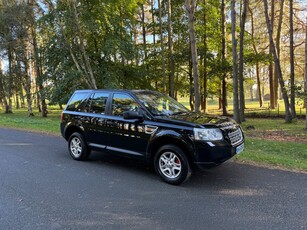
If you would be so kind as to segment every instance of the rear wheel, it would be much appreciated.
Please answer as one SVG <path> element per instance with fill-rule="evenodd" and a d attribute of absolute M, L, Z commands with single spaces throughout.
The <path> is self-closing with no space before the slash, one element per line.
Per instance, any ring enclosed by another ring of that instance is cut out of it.
<path fill-rule="evenodd" d="M 81 133 L 75 132 L 70 137 L 68 141 L 68 149 L 70 154 L 73 159 L 81 161 L 85 160 L 89 157 L 90 153 L 90 150 L 86 144 L 86 143 Z"/>
<path fill-rule="evenodd" d="M 182 150 L 176 146 L 172 145 L 165 145 L 160 148 L 155 156 L 154 161 L 154 166 L 156 171 L 162 180 L 169 184 L 178 185 L 182 183 L 188 179 L 191 174 L 191 171 L 188 159 Z"/>

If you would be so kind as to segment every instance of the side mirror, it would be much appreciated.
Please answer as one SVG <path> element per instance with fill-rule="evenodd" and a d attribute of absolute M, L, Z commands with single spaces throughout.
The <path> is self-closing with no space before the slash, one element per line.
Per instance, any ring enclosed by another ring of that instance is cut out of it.
<path fill-rule="evenodd" d="M 126 119 L 135 119 L 142 120 L 145 118 L 137 112 L 135 111 L 127 111 L 123 113 L 123 118 Z"/>

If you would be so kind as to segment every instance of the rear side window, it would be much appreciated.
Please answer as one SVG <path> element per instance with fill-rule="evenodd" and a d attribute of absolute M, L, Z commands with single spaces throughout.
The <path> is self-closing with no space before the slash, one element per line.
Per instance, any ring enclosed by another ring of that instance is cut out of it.
<path fill-rule="evenodd" d="M 79 92 L 75 93 L 69 101 L 66 108 L 67 111 L 76 111 L 82 102 L 86 100 L 88 93 L 86 92 Z"/>
<path fill-rule="evenodd" d="M 90 112 L 93 113 L 101 114 L 105 114 L 107 100 L 109 95 L 108 93 L 96 93 L 90 98 L 89 102 L 90 106 Z"/>
<path fill-rule="evenodd" d="M 138 111 L 138 105 L 133 98 L 132 99 L 129 95 L 117 93 L 115 94 L 114 94 L 112 102 L 112 115 L 118 116 L 122 116 L 124 112 L 129 111 Z"/>

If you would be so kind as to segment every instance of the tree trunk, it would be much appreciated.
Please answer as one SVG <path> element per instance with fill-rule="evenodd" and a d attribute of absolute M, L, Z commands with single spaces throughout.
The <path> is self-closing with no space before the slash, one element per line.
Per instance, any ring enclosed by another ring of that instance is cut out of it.
<path fill-rule="evenodd" d="M 6 95 L 4 89 L 5 91 L 4 81 L 2 71 L 2 60 L 0 56 L 0 101 L 2 105 L 2 103 L 4 104 L 5 112 L 5 113 L 9 113 L 9 107 L 6 99 Z"/>
<path fill-rule="evenodd" d="M 145 19 L 145 17 L 144 4 L 141 4 L 141 17 L 142 31 L 143 43 L 143 47 L 145 59 L 145 65 L 147 62 L 147 49 L 146 34 Z"/>
<path fill-rule="evenodd" d="M 283 21 L 283 17 L 284 13 L 283 14 L 284 8 L 284 1 L 286 0 L 281 0 L 280 4 L 279 17 L 277 30 L 276 39 L 276 48 L 278 57 L 280 57 L 280 42 L 282 26 Z M 275 107 L 277 106 L 277 102 L 279 98 L 278 92 L 278 80 L 277 71 L 275 67 L 274 78 L 274 93 Z"/>
<path fill-rule="evenodd" d="M 193 81 L 192 66 L 191 58 L 189 58 L 189 73 L 188 71 L 189 77 L 189 94 L 190 94 L 189 98 L 189 102 L 191 110 L 194 111 L 195 100 L 194 93 Z"/>
<path fill-rule="evenodd" d="M 203 66 L 203 93 L 202 104 L 202 108 L 205 114 L 207 111 L 207 83 L 208 79 L 207 72 L 207 48 L 207 25 L 206 27 L 207 21 L 207 13 L 206 4 L 206 0 L 204 0 L 204 14 L 203 18 L 204 30 L 203 41 L 204 47 Z"/>
<path fill-rule="evenodd" d="M 3 83 L 4 84 L 3 80 L 2 67 L 2 59 L 0 55 L 0 100 L 1 104 L 0 105 L 2 104 L 2 99 L 3 99 L 5 95 L 4 94 L 4 87 Z"/>
<path fill-rule="evenodd" d="M 153 37 L 153 43 L 155 49 L 156 39 L 156 33 L 155 18 L 154 7 L 155 1 L 153 0 L 151 0 L 151 9 L 152 21 L 153 27 L 152 25 Z"/>
<path fill-rule="evenodd" d="M 185 6 L 188 14 L 189 22 L 189 29 L 191 53 L 192 65 L 193 69 L 194 89 L 195 102 L 195 106 L 194 108 L 195 112 L 199 112 L 200 108 L 200 101 L 199 82 L 198 63 L 197 49 L 196 44 L 195 32 L 194 23 L 194 17 L 196 5 L 196 0 L 185 0 Z"/>
<path fill-rule="evenodd" d="M 24 61 L 25 75 L 25 81 L 24 88 L 26 92 L 27 105 L 28 111 L 29 116 L 34 116 L 32 105 L 33 105 L 33 99 L 31 89 L 31 82 L 29 61 L 30 56 L 29 51 L 26 51 L 26 56 Z M 22 67 L 18 67 L 19 70 Z"/>
<path fill-rule="evenodd" d="M 42 68 L 38 51 L 37 36 L 35 27 L 33 3 L 32 1 L 29 1 L 30 6 L 31 4 L 32 10 L 32 17 L 33 21 L 31 27 L 31 33 L 34 57 L 34 69 L 36 73 L 37 79 L 36 81 L 38 89 L 38 106 L 42 117 L 47 117 L 47 105 L 45 97 L 44 89 L 43 84 L 43 77 Z M 40 106 L 41 103 L 41 108 Z"/>
<path fill-rule="evenodd" d="M 307 131 L 307 19 L 306 17 L 305 32 L 306 32 L 305 37 L 305 101 L 306 117 L 305 128 Z"/>
<path fill-rule="evenodd" d="M 290 0 L 289 5 L 290 3 L 290 13 L 289 11 L 290 17 L 290 21 L 289 19 L 290 27 L 290 103 L 292 115 L 293 118 L 296 118 L 295 101 L 295 71 L 294 66 L 295 68 L 294 57 L 294 43 L 293 18 L 293 0 Z"/>
<path fill-rule="evenodd" d="M 270 42 L 270 46 L 272 50 L 274 59 L 274 62 L 277 67 L 277 71 L 278 77 L 279 82 L 282 93 L 283 98 L 285 107 L 285 114 L 286 112 L 285 120 L 288 124 L 289 123 L 292 121 L 292 114 L 291 114 L 289 101 L 285 86 L 284 81 L 282 75 L 281 67 L 280 65 L 280 61 L 277 55 L 277 54 L 274 41 L 273 39 L 272 26 L 269 18 L 268 11 L 268 4 L 267 0 L 264 0 L 264 5 L 265 15 L 267 27 L 269 34 Z"/>
<path fill-rule="evenodd" d="M 244 0 L 244 5 L 241 19 L 240 32 L 240 45 L 239 68 L 239 74 L 238 78 L 239 82 L 239 98 L 240 117 L 240 121 L 243 122 L 245 121 L 245 117 L 244 113 L 245 107 L 244 88 L 244 44 L 244 40 L 245 26 L 246 16 L 247 10 L 248 0 Z"/>
<path fill-rule="evenodd" d="M 162 27 L 162 15 L 161 0 L 158 0 L 159 16 L 159 30 L 160 36 L 161 52 L 162 66 L 163 82 L 163 92 L 166 93 L 166 72 L 164 52 L 163 32 Z"/>
<path fill-rule="evenodd" d="M 273 80 L 274 68 L 273 63 L 274 62 L 270 61 L 269 70 L 269 80 L 270 98 L 270 107 L 271 109 L 275 109 L 276 101 L 274 97 L 274 78 Z M 274 20 L 275 8 L 275 4 L 274 0 L 271 0 L 271 27 L 270 29 L 272 32 L 273 35 L 274 25 Z M 273 56 L 273 51 L 271 45 L 269 48 L 270 55 Z"/>
<path fill-rule="evenodd" d="M 14 68 L 13 64 L 14 65 L 16 59 L 14 57 L 13 50 L 11 47 L 8 52 L 9 52 L 9 71 L 8 88 L 7 86 L 8 90 L 7 89 L 8 93 L 7 95 L 8 99 L 8 113 L 12 113 L 12 108 L 13 108 L 12 104 L 13 90 L 13 83 L 14 79 L 13 74 Z"/>
<path fill-rule="evenodd" d="M 256 65 L 256 70 L 257 82 L 258 98 L 260 107 L 263 107 L 263 103 L 261 89 L 260 71 L 259 67 L 259 63 L 257 60 Z M 252 43 L 255 54 L 258 55 L 258 51 L 255 42 L 254 33 L 255 35 L 254 20 L 254 15 L 252 10 L 248 4 L 248 9 L 251 16 L 251 31 Z"/>
<path fill-rule="evenodd" d="M 231 0 L 231 18 L 232 26 L 231 24 L 232 36 L 232 46 L 233 66 L 233 117 L 236 122 L 241 123 L 240 119 L 239 108 L 238 88 L 238 76 L 237 55 L 237 51 L 236 28 L 236 12 L 235 5 L 236 1 L 235 0 Z"/>
<path fill-rule="evenodd" d="M 256 69 L 257 83 L 258 97 L 260 108 L 263 107 L 263 102 L 262 98 L 261 87 L 259 67 L 259 63 L 256 63 Z"/>
<path fill-rule="evenodd" d="M 222 64 L 223 66 L 226 65 L 226 5 L 225 0 L 222 0 L 221 7 L 222 22 L 221 23 L 222 29 L 221 27 L 222 33 L 222 48 L 221 52 L 222 56 Z M 226 80 L 227 74 L 225 71 L 222 76 L 222 81 L 221 98 L 221 102 L 222 112 L 224 116 L 228 114 L 227 107 L 227 85 Z"/>
<path fill-rule="evenodd" d="M 21 108 L 25 108 L 25 102 L 23 88 L 21 84 L 20 94 L 21 106 Z"/>
<path fill-rule="evenodd" d="M 250 95 L 251 101 L 254 101 L 253 92 L 253 87 L 251 85 L 250 90 Z"/>
<path fill-rule="evenodd" d="M 172 17 L 172 7 L 171 0 L 168 0 L 168 38 L 169 56 L 169 64 L 170 68 L 169 79 L 169 95 L 174 98 L 174 73 L 175 71 L 173 53 L 173 36 Z"/>

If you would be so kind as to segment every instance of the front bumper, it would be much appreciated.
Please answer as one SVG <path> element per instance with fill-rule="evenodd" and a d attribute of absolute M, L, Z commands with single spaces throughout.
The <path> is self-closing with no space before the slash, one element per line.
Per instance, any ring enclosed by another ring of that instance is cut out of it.
<path fill-rule="evenodd" d="M 240 153 L 244 148 L 244 141 L 240 142 L 236 146 L 232 146 L 228 143 L 224 141 L 221 141 L 217 142 L 200 142 L 196 143 L 194 157 L 195 161 L 193 162 L 194 168 L 202 170 L 203 169 L 205 169 L 219 165 L 227 160 L 231 158 L 238 153 Z"/>

